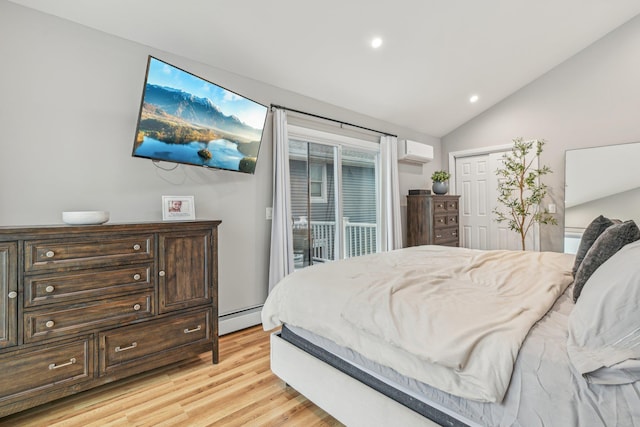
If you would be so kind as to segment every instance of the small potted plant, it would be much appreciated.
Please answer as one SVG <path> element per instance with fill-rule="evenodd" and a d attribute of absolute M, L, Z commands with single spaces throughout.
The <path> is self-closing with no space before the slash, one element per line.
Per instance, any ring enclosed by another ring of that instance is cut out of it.
<path fill-rule="evenodd" d="M 433 172 L 431 179 L 433 182 L 432 189 L 435 194 L 442 195 L 448 193 L 448 181 L 451 175 L 446 171 L 441 170 Z"/>

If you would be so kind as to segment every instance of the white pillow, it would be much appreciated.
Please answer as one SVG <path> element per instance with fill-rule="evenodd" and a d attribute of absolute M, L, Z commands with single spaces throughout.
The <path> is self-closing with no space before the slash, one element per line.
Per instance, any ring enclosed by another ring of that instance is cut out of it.
<path fill-rule="evenodd" d="M 585 284 L 584 288 L 569 317 L 567 346 L 569 358 L 573 366 L 590 382 L 602 384 L 623 384 L 640 380 L 640 240 L 625 246 L 595 270 Z"/>

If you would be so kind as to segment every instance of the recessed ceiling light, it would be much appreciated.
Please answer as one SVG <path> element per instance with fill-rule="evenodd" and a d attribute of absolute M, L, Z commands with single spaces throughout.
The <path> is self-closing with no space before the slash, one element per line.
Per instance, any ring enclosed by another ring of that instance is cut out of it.
<path fill-rule="evenodd" d="M 371 46 L 375 49 L 379 48 L 382 44 L 383 40 L 379 37 L 374 37 L 371 42 Z"/>
<path fill-rule="evenodd" d="M 478 95 L 473 95 L 469 98 L 469 102 L 472 103 L 474 103 L 478 101 L 479 99 Z"/>

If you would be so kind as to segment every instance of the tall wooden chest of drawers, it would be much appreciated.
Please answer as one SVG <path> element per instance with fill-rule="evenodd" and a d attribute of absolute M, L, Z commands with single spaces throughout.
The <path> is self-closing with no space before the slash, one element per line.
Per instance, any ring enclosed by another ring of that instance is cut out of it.
<path fill-rule="evenodd" d="M 210 351 L 213 363 L 218 363 L 217 248 L 219 221 L 167 222 L 71 226 L 0 227 L 0 369 L 3 385 L 0 389 L 0 417 L 109 382 Z"/>
<path fill-rule="evenodd" d="M 432 245 L 459 246 L 459 196 L 455 195 L 407 195 L 407 246 Z"/>

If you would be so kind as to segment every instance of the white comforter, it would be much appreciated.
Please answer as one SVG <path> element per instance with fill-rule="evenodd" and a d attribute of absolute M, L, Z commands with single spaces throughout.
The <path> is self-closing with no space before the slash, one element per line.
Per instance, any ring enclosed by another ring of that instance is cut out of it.
<path fill-rule="evenodd" d="M 460 397 L 489 402 L 500 402 L 508 386 L 518 350 L 532 325 L 543 316 L 572 281 L 571 271 L 573 255 L 515 251 L 483 251 L 435 246 L 421 246 L 318 265 L 295 272 L 281 281 L 267 298 L 262 313 L 263 327 L 268 330 L 285 323 L 301 327 L 350 348 L 379 363 L 392 367 L 400 373 Z"/>

